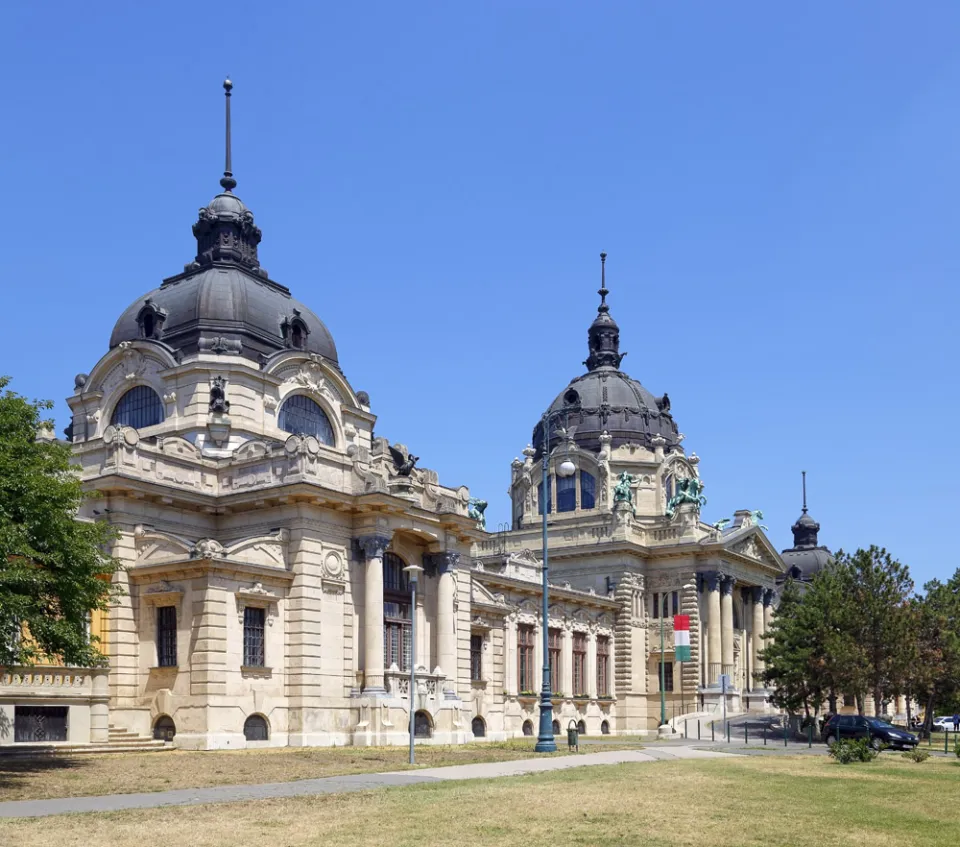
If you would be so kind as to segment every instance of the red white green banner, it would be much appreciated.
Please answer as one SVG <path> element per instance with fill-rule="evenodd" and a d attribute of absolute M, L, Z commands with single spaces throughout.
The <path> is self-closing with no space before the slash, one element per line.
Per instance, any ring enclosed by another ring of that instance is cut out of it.
<path fill-rule="evenodd" d="M 674 634 L 675 660 L 679 662 L 684 662 L 691 661 L 690 632 L 690 619 L 688 615 L 674 615 Z"/>

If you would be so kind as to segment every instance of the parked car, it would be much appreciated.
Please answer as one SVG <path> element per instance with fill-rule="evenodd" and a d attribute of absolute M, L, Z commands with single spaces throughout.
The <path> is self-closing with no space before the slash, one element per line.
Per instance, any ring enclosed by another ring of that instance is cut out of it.
<path fill-rule="evenodd" d="M 834 715 L 825 724 L 822 735 L 825 743 L 832 744 L 841 739 L 856 738 L 867 738 L 874 749 L 878 749 L 883 745 L 905 749 L 911 749 L 917 745 L 918 739 L 916 735 L 896 727 L 883 720 L 853 715 Z"/>
<path fill-rule="evenodd" d="M 932 724 L 932 729 L 935 731 L 948 731 L 952 732 L 954 729 L 953 716 L 942 716 L 935 719 Z"/>

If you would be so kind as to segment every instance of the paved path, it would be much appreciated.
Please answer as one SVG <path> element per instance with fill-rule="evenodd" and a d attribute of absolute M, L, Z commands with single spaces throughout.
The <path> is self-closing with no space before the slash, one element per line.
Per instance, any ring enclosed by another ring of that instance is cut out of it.
<path fill-rule="evenodd" d="M 175 790 L 162 792 L 6 802 L 0 803 L 0 818 L 35 817 L 84 812 L 103 812 L 171 806 L 232 802 L 313 795 L 344 793 L 388 787 L 453 780 L 496 778 L 590 766 L 653 761 L 665 759 L 714 758 L 732 755 L 722 752 L 701 750 L 685 746 L 673 746 L 667 749 L 619 750 L 560 757 L 541 758 L 383 773 L 338 776 L 281 783 L 224 786 Z"/>

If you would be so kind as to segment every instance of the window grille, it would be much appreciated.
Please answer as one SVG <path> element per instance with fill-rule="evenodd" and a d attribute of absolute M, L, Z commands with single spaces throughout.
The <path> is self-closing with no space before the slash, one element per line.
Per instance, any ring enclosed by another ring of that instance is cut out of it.
<path fill-rule="evenodd" d="M 394 664 L 402 670 L 409 670 L 412 652 L 411 627 L 410 587 L 408 574 L 404 570 L 406 564 L 400 556 L 390 551 L 383 554 L 384 607 L 384 661 L 387 668 Z"/>
<path fill-rule="evenodd" d="M 55 742 L 68 740 L 68 707 L 28 706 L 15 705 L 14 710 L 14 743 Z"/>
<path fill-rule="evenodd" d="M 177 615 L 175 606 L 159 606 L 156 610 L 157 632 L 157 663 L 159 667 L 177 667 Z"/>
<path fill-rule="evenodd" d="M 269 731 L 266 719 L 259 715 L 251 715 L 246 720 L 243 728 L 244 736 L 247 741 L 265 741 L 269 740 Z"/>
<path fill-rule="evenodd" d="M 111 419 L 111 424 L 118 426 L 128 426 L 139 429 L 159 424 L 163 421 L 164 415 L 162 403 L 157 393 L 147 386 L 140 385 L 131 389 L 123 395 L 115 407 Z"/>
<path fill-rule="evenodd" d="M 284 431 L 300 435 L 312 435 L 325 445 L 335 446 L 335 439 L 333 429 L 327 416 L 321 407 L 309 397 L 302 395 L 293 395 L 286 400 L 281 408 L 278 421 L 279 428 Z"/>
<path fill-rule="evenodd" d="M 471 634 L 470 646 L 471 676 L 471 681 L 479 681 L 483 679 L 482 674 L 482 663 L 483 635 Z"/>
<path fill-rule="evenodd" d="M 244 610 L 244 638 L 243 642 L 244 652 L 243 664 L 247 667 L 265 667 L 265 622 L 266 612 L 265 608 L 246 606 Z"/>
<path fill-rule="evenodd" d="M 609 669 L 610 641 L 608 637 L 600 635 L 597 639 L 597 689 L 599 697 L 609 697 Z"/>
<path fill-rule="evenodd" d="M 663 663 L 663 677 L 664 683 L 663 690 L 666 692 L 672 692 L 674 688 L 673 662 L 668 661 Z"/>
<path fill-rule="evenodd" d="M 581 633 L 574 633 L 573 638 L 573 692 L 574 696 L 583 696 L 587 694 L 586 677 L 586 666 L 587 640 L 585 635 Z"/>
<path fill-rule="evenodd" d="M 532 626 L 520 625 L 518 629 L 518 672 L 519 676 L 518 683 L 520 692 L 531 692 L 535 690 L 534 648 L 534 630 Z"/>

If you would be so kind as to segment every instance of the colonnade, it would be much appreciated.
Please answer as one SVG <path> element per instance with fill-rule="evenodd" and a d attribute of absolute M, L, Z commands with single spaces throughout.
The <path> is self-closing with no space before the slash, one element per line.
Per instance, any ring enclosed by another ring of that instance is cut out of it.
<path fill-rule="evenodd" d="M 737 581 L 735 577 L 714 571 L 699 574 L 701 590 L 706 592 L 706 624 L 705 655 L 703 659 L 706 686 L 716 687 L 723 673 L 734 679 L 734 635 L 733 594 Z M 749 586 L 743 593 L 744 609 L 745 613 L 741 628 L 746 629 L 747 606 L 752 606 L 752 620 L 749 651 L 752 656 L 752 672 L 747 682 L 750 689 L 762 688 L 756 677 L 764 671 L 764 663 L 759 657 L 765 645 L 764 636 L 771 624 L 773 612 L 774 590 L 759 586 Z M 742 644 L 742 667 L 747 668 L 746 658 L 747 644 Z"/>

